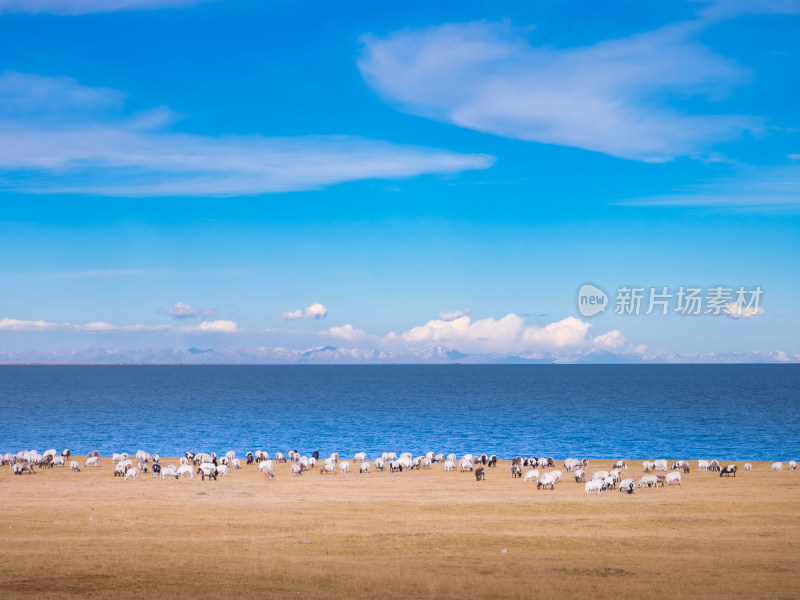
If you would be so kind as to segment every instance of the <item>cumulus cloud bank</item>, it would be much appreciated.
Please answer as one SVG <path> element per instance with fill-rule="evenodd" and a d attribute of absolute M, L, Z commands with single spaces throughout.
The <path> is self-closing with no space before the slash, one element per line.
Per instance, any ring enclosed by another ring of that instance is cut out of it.
<path fill-rule="evenodd" d="M 654 31 L 575 48 L 557 49 L 529 42 L 522 31 L 504 23 L 480 22 L 445 24 L 423 29 L 404 29 L 386 36 L 365 35 L 359 67 L 367 83 L 383 98 L 407 112 L 506 137 L 581 148 L 635 160 L 659 162 L 701 151 L 713 143 L 738 137 L 743 131 L 761 127 L 761 119 L 736 115 L 688 114 L 663 102 L 671 96 L 717 98 L 745 79 L 748 73 L 692 38 L 702 26 L 700 21 L 669 26 Z"/>
<path fill-rule="evenodd" d="M 7 72 L 0 74 L 0 174 L 10 175 L 0 180 L 0 188 L 33 193 L 79 193 L 118 196 L 235 196 L 317 189 L 329 185 L 365 179 L 406 178 L 429 174 L 450 174 L 467 170 L 489 168 L 495 159 L 483 154 L 461 154 L 445 150 L 400 145 L 352 136 L 311 136 L 272 138 L 255 135 L 216 137 L 181 133 L 171 130 L 175 116 L 164 107 L 131 115 L 123 112 L 125 95 L 112 89 L 87 87 L 69 78 Z"/>

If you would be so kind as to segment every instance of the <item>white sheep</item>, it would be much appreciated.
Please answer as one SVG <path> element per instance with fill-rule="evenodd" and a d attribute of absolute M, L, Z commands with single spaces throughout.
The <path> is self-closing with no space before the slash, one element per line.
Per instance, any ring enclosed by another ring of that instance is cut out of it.
<path fill-rule="evenodd" d="M 793 471 L 796 470 L 796 465 L 797 465 L 796 461 L 792 460 L 793 461 L 789 461 L 789 469 Z"/>
<path fill-rule="evenodd" d="M 678 485 L 682 485 L 681 473 L 678 471 L 674 471 L 667 474 L 666 479 L 666 485 L 670 485 L 673 483 L 677 483 Z"/>
<path fill-rule="evenodd" d="M 233 460 L 235 457 L 235 451 L 231 450 L 227 452 L 226 453 L 225 458 L 229 461 Z"/>
<path fill-rule="evenodd" d="M 127 453 L 113 453 L 112 456 L 112 463 L 116 463 L 127 459 L 128 457 Z"/>
<path fill-rule="evenodd" d="M 609 476 L 609 472 L 607 471 L 596 471 L 592 476 L 591 480 L 603 480 Z"/>
<path fill-rule="evenodd" d="M 657 487 L 659 481 L 657 475 L 645 475 L 638 481 L 637 487 L 641 488 L 646 487 Z"/>
<path fill-rule="evenodd" d="M 174 465 L 170 465 L 161 469 L 160 475 L 162 480 L 169 478 L 177 479 L 178 477 L 177 472 L 178 468 Z"/>
<path fill-rule="evenodd" d="M 273 470 L 274 470 L 273 466 L 273 462 L 270 460 L 263 460 L 259 463 L 258 467 L 258 471 Z M 302 465 L 297 465 L 300 466 L 302 469 Z"/>
<path fill-rule="evenodd" d="M 653 461 L 653 470 L 658 471 L 667 471 L 667 460 L 661 459 Z"/>
<path fill-rule="evenodd" d="M 54 456 L 52 460 L 52 465 L 55 466 L 59 465 L 63 467 L 64 465 L 65 467 L 65 457 L 63 456 Z"/>
<path fill-rule="evenodd" d="M 94 456 L 86 459 L 85 466 L 88 467 L 92 466 L 93 467 L 98 467 L 100 466 L 99 457 Z"/>
<path fill-rule="evenodd" d="M 222 466 L 216 466 L 210 462 L 201 463 L 197 471 L 201 476 L 202 481 L 207 477 L 215 480 L 217 479 L 218 469 L 222 468 Z"/>
<path fill-rule="evenodd" d="M 290 468 L 291 474 L 293 476 L 300 476 L 302 473 L 302 468 L 300 464 L 295 463 L 293 464 L 292 464 Z"/>
<path fill-rule="evenodd" d="M 473 464 L 471 460 L 465 460 L 463 457 L 460 462 L 459 469 L 461 472 L 468 471 L 473 471 Z M 467 455 L 470 456 L 472 455 Z"/>
<path fill-rule="evenodd" d="M 187 474 L 191 477 L 192 479 L 194 475 L 194 471 L 192 467 L 188 465 L 184 464 L 177 469 L 177 477 L 180 478 Z"/>
<path fill-rule="evenodd" d="M 366 453 L 364 452 L 360 452 L 355 454 L 354 458 L 354 462 L 365 462 L 366 460 Z"/>
<path fill-rule="evenodd" d="M 710 466 L 710 461 L 708 460 L 697 460 L 697 466 L 698 470 L 708 470 Z"/>
<path fill-rule="evenodd" d="M 621 481 L 619 485 L 619 492 L 626 492 L 632 494 L 635 487 L 635 482 L 633 478 L 626 478 Z"/>
<path fill-rule="evenodd" d="M 453 453 L 451 453 L 447 455 L 446 460 L 451 460 L 455 462 L 457 459 L 456 455 Z"/>
<path fill-rule="evenodd" d="M 569 473 L 579 468 L 581 464 L 580 460 L 572 458 L 567 458 L 569 459 L 565 459 L 563 463 L 565 468 Z"/>
<path fill-rule="evenodd" d="M 782 462 L 774 462 L 771 466 L 771 470 L 775 471 L 779 471 L 783 470 L 783 466 Z"/>
<path fill-rule="evenodd" d="M 444 463 L 444 469 L 446 472 L 455 471 L 456 467 L 456 464 L 454 460 L 447 459 Z"/>
<path fill-rule="evenodd" d="M 235 458 L 231 460 L 231 465 L 232 465 L 234 469 L 240 469 L 240 459 L 236 458 Z"/>
<path fill-rule="evenodd" d="M 138 468 L 134 467 L 130 467 L 125 473 L 124 478 L 126 480 L 131 479 L 135 479 L 137 476 L 139 472 Z"/>
<path fill-rule="evenodd" d="M 642 466 L 642 467 L 645 472 L 649 472 L 653 467 L 653 462 L 649 461 L 643 461 Z"/>
<path fill-rule="evenodd" d="M 381 457 L 377 457 L 374 461 L 375 466 L 377 470 L 382 471 L 384 470 L 385 466 L 385 459 Z"/>
<path fill-rule="evenodd" d="M 370 469 L 370 463 L 365 461 L 366 462 L 362 462 L 359 469 L 360 473 L 364 474 L 368 474 Z"/>
<path fill-rule="evenodd" d="M 266 468 L 260 469 L 264 474 L 265 478 L 271 478 L 269 479 L 275 478 L 274 470 L 272 465 L 272 461 L 262 461 L 270 464 Z M 291 466 L 293 467 L 297 466 L 301 469 L 300 465 L 294 464 Z"/>
<path fill-rule="evenodd" d="M 432 459 L 426 456 L 422 459 L 421 463 L 421 467 L 425 469 L 430 469 L 432 465 Z"/>
<path fill-rule="evenodd" d="M 593 479 L 585 483 L 585 491 L 586 495 L 590 495 L 595 490 L 598 496 L 606 487 L 603 481 L 599 479 Z"/>
<path fill-rule="evenodd" d="M 529 482 L 538 481 L 539 477 L 540 477 L 540 473 L 538 469 L 531 469 L 526 472 L 523 478 L 523 482 Z"/>
<path fill-rule="evenodd" d="M 545 489 L 549 485 L 554 490 L 554 485 L 560 481 L 561 471 L 553 471 L 545 473 L 539 477 L 537 484 L 537 489 Z"/>
<path fill-rule="evenodd" d="M 80 467 L 78 461 L 74 460 L 72 460 L 70 465 L 73 472 L 80 472 Z"/>
<path fill-rule="evenodd" d="M 346 461 L 342 461 L 339 465 L 339 469 L 340 473 L 345 474 L 349 473 L 350 465 L 350 463 Z"/>
<path fill-rule="evenodd" d="M 743 467 L 745 471 L 750 471 L 752 468 L 752 464 L 748 462 L 749 463 L 745 463 Z"/>
<path fill-rule="evenodd" d="M 584 469 L 576 469 L 573 474 L 576 482 L 577 483 L 585 481 L 586 473 Z"/>

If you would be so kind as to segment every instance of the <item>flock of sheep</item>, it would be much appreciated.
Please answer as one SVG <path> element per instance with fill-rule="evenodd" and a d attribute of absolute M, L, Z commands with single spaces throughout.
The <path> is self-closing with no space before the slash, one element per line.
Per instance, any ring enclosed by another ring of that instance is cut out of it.
<path fill-rule="evenodd" d="M 564 468 L 577 483 L 583 483 L 587 495 L 613 489 L 631 494 L 635 488 L 662 487 L 682 483 L 681 473 L 688 473 L 691 467 L 688 460 L 677 460 L 670 466 L 666 460 L 643 461 L 642 466 L 645 473 L 637 482 L 632 478 L 622 478 L 622 472 L 628 468 L 625 460 L 616 461 L 611 469 L 595 471 L 587 481 L 588 459 L 567 458 L 563 462 Z M 127 480 L 134 479 L 141 473 L 147 473 L 149 464 L 152 474 L 165 479 L 177 479 L 199 475 L 204 480 L 227 476 L 229 469 L 241 469 L 242 463 L 233 450 L 223 455 L 187 452 L 179 460 L 179 465 L 162 466 L 158 455 L 139 450 L 132 458 L 126 453 L 112 454 L 113 474 Z M 442 463 L 445 471 L 472 472 L 478 482 L 486 478 L 487 469 L 497 467 L 497 455 L 467 454 L 458 459 L 455 454 L 444 455 L 431 452 L 415 458 L 409 453 L 384 452 L 372 461 L 367 460 L 366 453 L 358 452 L 353 459 L 362 474 L 370 473 L 371 465 L 379 472 L 388 468 L 391 472 L 418 469 L 430 469 L 434 463 Z M 81 472 L 79 461 L 71 458 L 71 451 L 50 449 L 41 454 L 34 450 L 0 455 L 0 465 L 9 464 L 15 476 L 34 472 L 34 466 L 41 468 L 58 466 L 65 467 L 68 459 L 73 472 Z M 547 472 L 542 469 L 556 466 L 552 458 L 518 457 L 511 459 L 511 477 L 537 483 L 537 489 L 551 489 L 562 480 L 563 473 L 559 468 Z M 291 476 L 300 476 L 320 464 L 320 475 L 350 472 L 351 462 L 339 459 L 338 452 L 320 461 L 318 451 L 307 457 L 293 450 L 285 454 L 277 452 L 273 460 L 280 463 L 291 462 Z M 259 472 L 263 472 L 266 478 L 275 478 L 274 464 L 268 453 L 259 450 L 255 452 L 247 452 L 244 461 L 247 466 L 256 463 Z M 696 469 L 719 472 L 721 476 L 736 476 L 737 465 L 733 464 L 722 466 L 718 460 L 696 460 Z M 84 464 L 85 468 L 100 467 L 99 451 L 89 452 Z M 771 470 L 778 471 L 784 469 L 782 461 L 771 464 Z M 788 469 L 796 470 L 796 461 L 788 461 Z M 742 466 L 746 472 L 753 468 L 749 462 Z M 523 475 L 523 467 L 528 469 Z"/>

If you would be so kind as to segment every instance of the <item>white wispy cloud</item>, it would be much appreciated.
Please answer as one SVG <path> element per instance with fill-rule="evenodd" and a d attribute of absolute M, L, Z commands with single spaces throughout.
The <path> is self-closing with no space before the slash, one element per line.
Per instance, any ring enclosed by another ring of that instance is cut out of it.
<path fill-rule="evenodd" d="M 724 20 L 746 15 L 791 14 L 800 14 L 800 0 L 698 0 L 706 5 L 699 11 L 699 15 L 703 18 L 711 21 Z"/>
<path fill-rule="evenodd" d="M 260 136 L 207 136 L 174 132 L 174 115 L 164 107 L 131 115 L 123 113 L 124 94 L 109 89 L 91 88 L 65 77 L 51 77 L 7 72 L 0 75 L 0 188 L 32 193 L 79 193 L 118 196 L 237 196 L 316 189 L 355 180 L 408 178 L 429 174 L 450 174 L 472 169 L 487 169 L 495 159 L 484 154 L 462 154 L 445 150 L 408 146 L 351 136 L 311 136 L 272 138 Z"/>
<path fill-rule="evenodd" d="M 726 316 L 736 319 L 749 319 L 764 315 L 765 312 L 762 306 L 755 306 L 745 305 L 735 302 L 733 302 L 728 304 L 725 310 Z"/>
<path fill-rule="evenodd" d="M 197 317 L 201 317 L 205 318 L 214 316 L 216 311 L 212 309 L 197 309 L 183 302 L 177 302 L 175 305 L 166 309 L 160 307 L 155 311 L 158 313 L 165 314 L 175 319 L 184 319 Z"/>
<path fill-rule="evenodd" d="M 440 320 L 445 321 L 451 321 L 461 317 L 472 313 L 471 309 L 468 308 L 463 310 L 441 311 L 438 315 Z"/>
<path fill-rule="evenodd" d="M 102 13 L 126 11 L 151 10 L 194 6 L 208 0 L 3 0 L 0 4 L 0 14 L 7 13 L 51 14 L 65 16 L 71 16 L 95 13 Z"/>
<path fill-rule="evenodd" d="M 36 331 L 51 330 L 64 327 L 70 325 L 67 323 L 62 323 L 50 322 L 42 320 L 22 320 L 10 318 L 0 319 L 0 331 Z"/>
<path fill-rule="evenodd" d="M 368 334 L 363 330 L 354 328 L 352 324 L 346 324 L 342 326 L 335 326 L 320 332 L 321 335 L 327 336 L 351 342 L 356 341 L 361 341 L 369 339 L 376 339 L 376 336 L 372 336 Z"/>
<path fill-rule="evenodd" d="M 383 37 L 365 35 L 359 67 L 367 83 L 386 100 L 411 113 L 510 138 L 576 147 L 631 159 L 657 162 L 700 152 L 716 142 L 738 137 L 743 131 L 760 128 L 761 119 L 736 115 L 690 114 L 669 105 L 667 97 L 720 97 L 747 78 L 747 72 L 692 38 L 703 26 L 699 20 L 584 47 L 559 49 L 531 44 L 522 32 L 506 23 L 478 22 L 442 25 L 425 29 L 405 29 Z"/>
<path fill-rule="evenodd" d="M 311 320 L 318 320 L 323 319 L 327 316 L 328 310 L 325 306 L 319 303 L 314 303 L 303 309 L 298 309 L 293 311 L 281 312 L 281 320 L 291 321 L 304 319 Z"/>
<path fill-rule="evenodd" d="M 677 189 L 673 193 L 627 200 L 618 203 L 622 205 L 661 206 L 692 206 L 726 208 L 748 210 L 793 211 L 800 209 L 800 164 L 789 164 L 780 166 L 751 166 L 745 167 L 715 182 L 685 186 Z"/>
<path fill-rule="evenodd" d="M 163 332 L 172 330 L 171 325 L 152 325 L 138 324 L 121 326 L 106 322 L 99 321 L 89 323 L 82 326 L 78 325 L 73 326 L 76 330 L 92 333 L 152 333 Z"/>
<path fill-rule="evenodd" d="M 179 331 L 190 333 L 231 333 L 239 331 L 238 325 L 236 322 L 228 320 L 216 320 L 214 321 L 204 321 L 199 324 L 179 327 Z"/>

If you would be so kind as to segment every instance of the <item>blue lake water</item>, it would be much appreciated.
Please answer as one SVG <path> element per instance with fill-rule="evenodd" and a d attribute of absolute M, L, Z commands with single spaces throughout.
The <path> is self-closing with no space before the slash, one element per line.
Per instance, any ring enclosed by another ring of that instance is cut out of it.
<path fill-rule="evenodd" d="M 713 457 L 730 460 L 787 460 L 800 458 L 800 365 L 483 365 L 374 366 L 0 366 L 0 452 L 70 448 L 76 455 L 97 449 L 103 454 L 141 449 L 167 456 L 190 451 L 223 452 L 232 449 L 240 455 L 249 450 L 319 452 L 324 455 L 337 451 L 345 457 L 364 450 L 371 458 L 383 451 L 496 453 L 501 459 L 517 455 L 602 458 L 686 458 Z"/>

